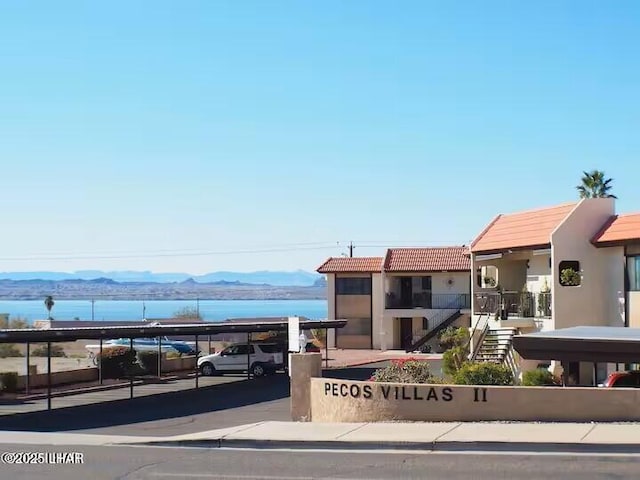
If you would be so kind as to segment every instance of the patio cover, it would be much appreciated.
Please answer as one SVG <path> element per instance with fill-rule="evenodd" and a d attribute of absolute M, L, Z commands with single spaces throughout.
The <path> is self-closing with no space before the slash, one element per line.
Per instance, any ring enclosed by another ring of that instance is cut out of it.
<path fill-rule="evenodd" d="M 539 360 L 576 361 L 606 363 L 640 363 L 640 328 L 636 328 L 596 326 L 580 326 L 550 331 L 518 335 L 513 337 L 513 347 L 524 359 Z"/>

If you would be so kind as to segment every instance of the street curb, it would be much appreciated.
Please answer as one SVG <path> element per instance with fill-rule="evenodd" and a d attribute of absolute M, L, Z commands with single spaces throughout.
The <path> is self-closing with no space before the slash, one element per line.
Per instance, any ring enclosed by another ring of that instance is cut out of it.
<path fill-rule="evenodd" d="M 281 440 L 223 439 L 217 439 L 152 441 L 137 445 L 171 447 L 210 448 L 268 449 L 312 450 L 316 449 L 333 450 L 399 450 L 445 452 L 509 452 L 532 453 L 609 453 L 624 454 L 635 453 L 640 454 L 640 443 L 601 444 L 597 443 L 526 442 L 496 442 L 490 441 L 426 442 L 378 441 L 343 441 L 337 440 L 315 441 Z"/>

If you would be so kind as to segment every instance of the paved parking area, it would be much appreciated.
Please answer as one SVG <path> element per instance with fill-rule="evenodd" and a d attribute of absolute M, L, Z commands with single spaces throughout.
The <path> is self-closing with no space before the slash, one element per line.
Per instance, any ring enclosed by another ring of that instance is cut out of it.
<path fill-rule="evenodd" d="M 179 380 L 163 385 L 148 385 L 135 387 L 134 399 L 128 400 L 129 388 L 52 399 L 54 409 L 46 412 L 46 400 L 36 400 L 38 407 L 26 405 L 0 405 L 1 410 L 13 413 L 0 416 L 0 430 L 77 432 L 102 434 L 154 436 L 163 435 L 177 435 L 265 421 L 290 421 L 289 377 L 283 373 L 249 380 L 242 376 L 200 377 L 200 388 L 194 389 L 194 379 Z M 369 378 L 375 369 L 384 366 L 386 362 L 349 368 L 325 370 L 324 376 L 361 380 Z"/>
<path fill-rule="evenodd" d="M 56 397 L 51 398 L 52 409 L 65 408 L 122 400 L 127 400 L 131 398 L 130 387 L 124 387 L 107 390 L 86 392 Z M 133 392 L 134 398 L 195 389 L 195 377 L 191 378 L 170 380 L 157 383 L 151 383 L 139 385 L 134 385 Z M 10 415 L 18 413 L 27 413 L 47 410 L 47 399 L 18 401 L 4 400 L 0 397 L 0 415 Z M 205 387 L 236 382 L 246 380 L 246 375 L 228 375 L 230 376 L 198 377 L 198 387 Z"/>

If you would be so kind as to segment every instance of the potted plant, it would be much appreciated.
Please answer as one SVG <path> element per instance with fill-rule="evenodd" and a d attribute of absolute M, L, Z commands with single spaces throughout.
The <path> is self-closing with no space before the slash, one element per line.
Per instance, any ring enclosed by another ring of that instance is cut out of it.
<path fill-rule="evenodd" d="M 538 294 L 538 298 L 537 307 L 540 316 L 547 317 L 551 316 L 551 298 L 550 294 L 551 290 L 545 277 L 542 288 Z"/>
<path fill-rule="evenodd" d="M 560 284 L 564 286 L 579 286 L 581 283 L 581 274 L 572 268 L 564 268 L 560 273 Z"/>
<path fill-rule="evenodd" d="M 526 282 L 522 287 L 518 304 L 518 312 L 520 317 L 533 317 L 532 299 L 527 287 Z"/>

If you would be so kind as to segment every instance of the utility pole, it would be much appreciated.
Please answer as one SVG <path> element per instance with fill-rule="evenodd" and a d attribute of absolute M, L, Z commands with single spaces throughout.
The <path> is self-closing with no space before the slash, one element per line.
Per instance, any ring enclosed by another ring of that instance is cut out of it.
<path fill-rule="evenodd" d="M 349 256 L 350 258 L 353 257 L 353 252 L 354 246 L 352 240 L 349 245 Z"/>

